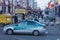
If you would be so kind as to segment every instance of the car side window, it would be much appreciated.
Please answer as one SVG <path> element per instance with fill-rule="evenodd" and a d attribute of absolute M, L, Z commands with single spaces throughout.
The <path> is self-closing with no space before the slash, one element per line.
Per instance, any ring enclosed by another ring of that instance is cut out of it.
<path fill-rule="evenodd" d="M 27 25 L 34 26 L 35 24 L 35 22 L 29 21 L 28 20 Z"/>
<path fill-rule="evenodd" d="M 24 21 L 21 22 L 17 25 L 21 26 L 25 26 L 26 22 Z"/>

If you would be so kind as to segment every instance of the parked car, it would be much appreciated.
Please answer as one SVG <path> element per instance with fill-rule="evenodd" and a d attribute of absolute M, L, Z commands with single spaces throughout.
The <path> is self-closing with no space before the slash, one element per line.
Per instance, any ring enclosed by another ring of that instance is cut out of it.
<path fill-rule="evenodd" d="M 28 20 L 30 21 L 22 21 L 18 23 L 14 24 L 6 25 L 3 29 L 4 33 L 8 34 L 9 35 L 13 34 L 14 33 L 30 33 L 36 36 L 38 36 L 40 34 L 44 34 L 46 31 L 45 25 L 43 24 L 38 23 L 40 22 L 34 21 Z"/>

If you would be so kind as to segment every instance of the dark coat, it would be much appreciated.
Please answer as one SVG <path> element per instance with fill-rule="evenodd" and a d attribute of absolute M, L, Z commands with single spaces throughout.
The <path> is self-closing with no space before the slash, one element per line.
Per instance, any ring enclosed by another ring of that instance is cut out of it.
<path fill-rule="evenodd" d="M 14 16 L 14 22 L 17 23 L 18 21 L 18 20 L 17 16 Z"/>

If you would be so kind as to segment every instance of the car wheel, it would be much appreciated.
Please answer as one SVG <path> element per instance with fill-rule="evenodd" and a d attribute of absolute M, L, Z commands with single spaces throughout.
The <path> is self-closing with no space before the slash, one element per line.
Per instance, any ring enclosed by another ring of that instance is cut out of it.
<path fill-rule="evenodd" d="M 34 32 L 33 30 L 33 35 L 35 36 L 39 36 L 39 31 L 35 30 Z"/>
<path fill-rule="evenodd" d="M 8 35 L 12 35 L 13 33 L 14 32 L 10 29 L 8 29 L 7 32 Z"/>

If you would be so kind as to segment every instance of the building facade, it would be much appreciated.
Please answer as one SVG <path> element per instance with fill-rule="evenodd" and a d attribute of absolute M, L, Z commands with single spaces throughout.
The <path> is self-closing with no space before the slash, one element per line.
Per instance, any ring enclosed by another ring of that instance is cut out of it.
<path fill-rule="evenodd" d="M 34 2 L 34 9 L 38 8 L 37 7 L 37 2 Z"/>
<path fill-rule="evenodd" d="M 13 12 L 16 6 L 19 5 L 20 7 L 27 8 L 27 6 L 31 7 L 32 9 L 36 6 L 36 2 L 34 6 L 34 1 L 36 0 L 0 0 L 0 10 L 3 10 L 3 13 L 9 13 Z"/>
<path fill-rule="evenodd" d="M 32 8 L 33 10 L 34 6 L 34 1 L 36 0 L 28 0 L 28 6 Z"/>

